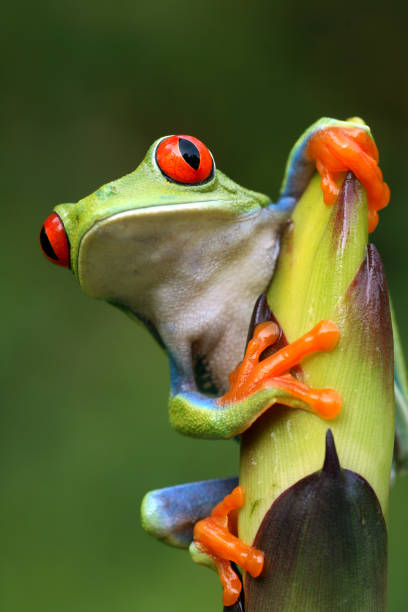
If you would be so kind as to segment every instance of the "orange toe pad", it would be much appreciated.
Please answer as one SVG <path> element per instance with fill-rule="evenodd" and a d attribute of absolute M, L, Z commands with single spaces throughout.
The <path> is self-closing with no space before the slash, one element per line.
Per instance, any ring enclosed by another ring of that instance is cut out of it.
<path fill-rule="evenodd" d="M 377 211 L 383 208 L 388 204 L 390 197 L 390 191 L 387 185 L 383 180 L 382 173 L 378 165 L 379 157 L 376 145 L 366 130 L 356 127 L 348 127 L 332 126 L 316 131 L 311 137 L 308 145 L 307 154 L 310 160 L 316 160 L 316 168 L 321 176 L 321 184 L 325 203 L 330 205 L 336 202 L 340 189 L 339 183 L 342 173 L 351 170 L 366 189 L 369 210 L 368 223 L 369 233 L 374 230 L 378 222 L 378 215 Z"/>
<path fill-rule="evenodd" d="M 230 531 L 232 519 L 231 513 L 242 507 L 244 500 L 244 495 L 242 487 L 238 486 L 213 509 L 210 516 L 196 523 L 194 530 L 194 540 L 202 550 L 213 558 L 216 564 L 223 589 L 223 602 L 225 606 L 231 606 L 238 600 L 242 586 L 239 578 L 231 566 L 232 561 L 255 577 L 259 576 L 262 571 L 264 562 L 264 556 L 262 552 L 244 543 Z"/>
<path fill-rule="evenodd" d="M 300 399 L 310 407 L 312 411 L 324 418 L 335 418 L 341 409 L 341 397 L 334 389 L 312 389 L 291 375 L 290 370 L 300 362 L 306 356 L 319 351 L 330 351 L 336 346 L 339 336 L 339 330 L 333 322 L 328 320 L 323 320 L 299 339 L 285 346 L 265 359 L 261 359 L 263 351 L 273 345 L 278 339 L 280 335 L 280 329 L 276 322 L 267 322 L 259 324 L 255 329 L 253 338 L 248 344 L 244 359 L 230 375 L 230 389 L 223 397 L 218 400 L 221 405 L 237 402 L 265 388 L 273 387 L 287 391 L 293 397 Z M 280 397 L 279 403 L 285 403 Z"/>

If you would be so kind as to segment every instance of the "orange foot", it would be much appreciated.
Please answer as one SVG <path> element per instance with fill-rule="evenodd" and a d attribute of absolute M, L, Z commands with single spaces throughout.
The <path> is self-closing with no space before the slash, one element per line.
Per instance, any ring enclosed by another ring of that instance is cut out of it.
<path fill-rule="evenodd" d="M 334 418 L 341 411 L 341 396 L 334 390 L 329 388 L 321 389 L 314 389 L 304 384 L 291 375 L 290 371 L 305 356 L 318 351 L 330 351 L 336 346 L 339 336 L 339 331 L 336 325 L 331 321 L 323 320 L 303 336 L 294 342 L 284 347 L 265 359 L 260 360 L 263 351 L 276 343 L 280 335 L 280 327 L 274 322 L 267 322 L 259 324 L 255 329 L 253 338 L 248 344 L 244 359 L 230 375 L 230 389 L 223 397 L 218 400 L 221 405 L 237 402 L 265 388 L 273 387 L 285 390 L 293 397 L 300 399 L 311 407 L 313 411 L 323 418 Z M 280 398 L 279 403 L 285 403 Z"/>
<path fill-rule="evenodd" d="M 244 495 L 242 487 L 238 486 L 213 509 L 210 516 L 196 523 L 194 530 L 194 541 L 202 551 L 211 556 L 216 564 L 223 589 L 223 602 L 225 606 L 231 606 L 238 600 L 242 586 L 239 578 L 231 566 L 231 561 L 248 571 L 252 577 L 258 577 L 262 571 L 264 562 L 264 556 L 262 552 L 244 543 L 237 537 L 231 533 L 231 512 L 242 507 L 244 502 Z"/>
<path fill-rule="evenodd" d="M 378 211 L 388 204 L 390 197 L 390 191 L 387 185 L 383 180 L 382 173 L 378 165 L 379 157 L 378 150 L 373 140 L 364 129 L 356 127 L 328 127 L 317 131 L 310 138 L 307 153 L 309 158 L 316 161 L 316 167 L 321 177 L 321 183 L 325 204 L 330 205 L 336 202 L 340 189 L 338 181 L 342 172 L 351 170 L 364 186 L 366 190 L 368 202 L 368 229 L 371 233 L 378 224 Z"/>

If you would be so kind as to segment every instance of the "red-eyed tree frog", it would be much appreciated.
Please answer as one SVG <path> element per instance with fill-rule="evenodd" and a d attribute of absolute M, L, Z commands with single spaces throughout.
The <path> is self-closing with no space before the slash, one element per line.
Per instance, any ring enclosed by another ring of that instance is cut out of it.
<path fill-rule="evenodd" d="M 295 144 L 290 155 L 278 202 L 273 204 L 268 196 L 243 188 L 217 169 L 211 152 L 199 139 L 186 135 L 167 136 L 154 142 L 135 171 L 122 178 L 108 183 L 76 203 L 58 205 L 44 223 L 40 235 L 41 248 L 49 261 L 72 270 L 86 294 L 109 301 L 143 323 L 167 352 L 171 372 L 170 421 L 175 430 L 194 437 L 231 439 L 245 431 L 262 413 L 276 402 L 296 408 L 314 411 L 324 418 L 333 418 L 341 408 L 341 400 L 334 389 L 310 389 L 290 376 L 289 371 L 308 353 L 319 350 L 332 350 L 337 343 L 338 331 L 330 321 L 322 321 L 304 337 L 276 352 L 266 366 L 259 358 L 262 352 L 278 340 L 280 330 L 274 322 L 258 326 L 256 336 L 250 341 L 243 365 L 228 378 L 244 352 L 251 314 L 258 297 L 265 293 L 271 280 L 279 251 L 279 235 L 316 169 L 321 176 L 325 202 L 329 205 L 336 200 L 345 171 L 351 170 L 366 188 L 369 207 L 369 230 L 373 231 L 378 221 L 378 211 L 388 203 L 389 192 L 378 167 L 378 153 L 368 128 L 359 120 L 340 121 L 324 118 L 312 125 Z M 148 493 L 142 504 L 142 522 L 148 532 L 174 546 L 187 547 L 192 543 L 194 525 L 209 515 L 216 505 L 220 525 L 231 509 L 243 503 L 236 478 L 181 485 Z M 244 545 L 225 528 L 222 535 L 208 534 L 207 524 L 201 522 L 193 537 L 211 551 L 211 538 L 224 537 L 227 544 L 235 548 L 237 563 L 255 575 L 262 569 L 262 553 Z M 270 317 L 265 299 L 257 302 L 254 323 L 261 323 Z M 225 578 L 224 556 L 221 550 L 212 554 Z"/>

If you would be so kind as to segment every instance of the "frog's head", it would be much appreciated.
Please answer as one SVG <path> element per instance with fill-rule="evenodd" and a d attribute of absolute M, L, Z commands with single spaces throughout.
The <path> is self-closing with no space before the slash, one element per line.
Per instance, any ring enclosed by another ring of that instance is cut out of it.
<path fill-rule="evenodd" d="M 193 258 L 192 265 L 200 266 L 198 249 L 209 251 L 221 228 L 257 214 L 269 204 L 270 200 L 265 196 L 243 188 L 217 170 L 209 149 L 198 139 L 182 134 L 159 139 L 152 145 L 136 170 L 120 179 L 111 182 L 74 204 L 59 204 L 41 228 L 40 241 L 43 252 L 50 261 L 64 267 L 71 268 L 87 294 L 127 305 L 129 291 L 144 291 L 155 266 L 155 275 L 169 274 L 169 266 L 182 256 Z M 229 245 L 225 243 L 222 250 L 228 249 Z"/>

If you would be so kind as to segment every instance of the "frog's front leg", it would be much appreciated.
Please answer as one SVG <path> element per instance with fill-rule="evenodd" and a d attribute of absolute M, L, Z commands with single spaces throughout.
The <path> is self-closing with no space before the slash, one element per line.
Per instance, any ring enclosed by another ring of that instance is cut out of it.
<path fill-rule="evenodd" d="M 289 157 L 281 192 L 281 198 L 292 198 L 298 200 L 306 188 L 315 169 L 320 173 L 324 202 L 328 205 L 333 204 L 337 199 L 346 172 L 350 169 L 363 185 L 366 190 L 368 202 L 368 226 L 370 233 L 374 230 L 378 222 L 378 211 L 388 204 L 390 194 L 388 186 L 384 182 L 378 164 L 378 151 L 368 127 L 359 119 L 353 119 L 345 121 L 323 118 L 311 126 L 301 137 L 294 146 Z"/>
<path fill-rule="evenodd" d="M 339 336 L 337 327 L 331 321 L 322 321 L 306 334 L 291 344 L 280 347 L 281 331 L 277 323 L 270 321 L 256 322 L 254 335 L 248 344 L 244 359 L 230 375 L 230 390 L 220 398 L 210 398 L 193 389 L 185 390 L 179 374 L 175 373 L 174 363 L 171 369 L 172 377 L 176 376 L 177 383 L 173 385 L 173 389 L 181 388 L 184 390 L 170 397 L 170 420 L 173 427 L 181 433 L 200 438 L 219 438 L 228 439 L 243 433 L 259 416 L 276 403 L 313 412 L 324 418 L 334 418 L 341 409 L 341 399 L 334 389 L 314 389 L 309 387 L 290 372 L 306 356 L 318 351 L 331 351 L 335 346 Z M 262 359 L 269 348 L 274 354 Z"/>

